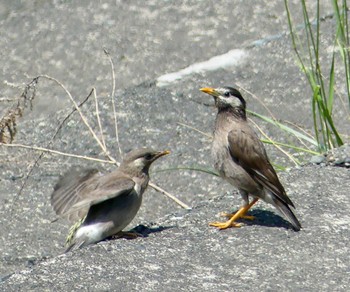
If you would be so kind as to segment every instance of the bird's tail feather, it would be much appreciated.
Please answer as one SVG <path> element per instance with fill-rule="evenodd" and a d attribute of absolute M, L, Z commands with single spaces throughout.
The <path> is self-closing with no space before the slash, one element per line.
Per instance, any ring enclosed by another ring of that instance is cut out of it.
<path fill-rule="evenodd" d="M 301 228 L 301 224 L 300 223 L 291 209 L 287 204 L 278 200 L 276 200 L 275 203 L 276 208 L 283 214 L 292 225 L 294 230 L 298 232 Z"/>
<path fill-rule="evenodd" d="M 66 246 L 68 246 L 68 247 L 65 251 L 65 253 L 69 252 L 71 250 L 75 250 L 80 248 L 84 245 L 85 241 L 86 240 L 80 240 L 80 242 L 77 242 L 77 240 L 75 237 L 75 235 L 78 229 L 80 228 L 86 217 L 87 216 L 85 216 L 70 227 L 69 233 L 66 239 Z"/>
<path fill-rule="evenodd" d="M 85 243 L 85 241 L 80 241 L 82 242 L 75 242 L 70 245 L 65 251 L 64 253 L 68 253 L 66 252 L 77 250 L 83 247 Z"/>

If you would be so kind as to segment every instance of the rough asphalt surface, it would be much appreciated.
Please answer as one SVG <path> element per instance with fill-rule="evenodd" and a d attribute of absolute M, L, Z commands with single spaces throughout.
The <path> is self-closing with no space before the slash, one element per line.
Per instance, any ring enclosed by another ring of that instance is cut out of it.
<path fill-rule="evenodd" d="M 208 96 L 197 90 L 204 86 L 235 85 L 247 89 L 257 97 L 242 91 L 251 110 L 268 115 L 260 99 L 276 117 L 311 128 L 309 93 L 305 79 L 298 69 L 287 33 L 287 24 L 283 1 L 252 1 L 248 4 L 242 1 L 141 1 L 62 1 L 21 3 L 6 1 L 0 3 L 0 18 L 1 46 L 0 61 L 1 97 L 19 97 L 25 84 L 39 74 L 47 74 L 61 81 L 77 100 L 84 100 L 93 86 L 97 90 L 104 133 L 111 154 L 119 160 L 114 134 L 113 115 L 109 96 L 112 90 L 111 69 L 103 50 L 107 48 L 115 64 L 117 91 L 115 95 L 121 147 L 124 152 L 140 146 L 151 146 L 161 150 L 170 149 L 172 154 L 160 160 L 152 169 L 152 180 L 191 206 L 193 210 L 185 210 L 152 189 L 147 190 L 141 210 L 130 226 L 145 236 L 132 240 L 123 239 L 106 241 L 63 255 L 64 242 L 69 226 L 68 222 L 56 218 L 48 200 L 58 177 L 75 164 L 109 170 L 113 165 L 56 155 L 45 155 L 28 179 L 21 194 L 17 195 L 33 162 L 39 153 L 26 149 L 0 146 L 0 262 L 0 291 L 243 291 L 347 291 L 350 283 L 349 223 L 350 188 L 349 171 L 349 145 L 323 158 L 301 157 L 307 161 L 311 159 L 316 163 L 297 168 L 292 167 L 278 175 L 296 206 L 296 213 L 304 229 L 295 233 L 272 207 L 260 201 L 250 212 L 257 218 L 241 228 L 219 231 L 208 226 L 208 222 L 219 220 L 220 211 L 234 211 L 242 203 L 236 190 L 213 175 L 186 169 L 168 170 L 181 167 L 211 167 L 209 137 L 181 124 L 185 124 L 210 134 L 214 123 L 215 111 Z M 18 122 L 18 131 L 14 143 L 46 147 L 60 124 L 72 108 L 64 91 L 55 84 L 40 78 L 32 111 L 28 108 Z M 50 149 L 104 159 L 100 149 L 76 113 L 65 123 Z M 209 70 L 196 71 L 162 88 L 157 80 L 164 74 L 175 72 L 235 49 L 242 50 L 244 56 L 237 64 Z M 273 139 L 289 142 L 289 138 L 270 125 L 254 119 Z M 99 129 L 94 114 L 95 102 L 91 97 L 82 108 L 94 128 Z M 324 21 L 323 44 L 330 47 L 334 19 L 330 16 Z M 267 147 L 271 160 L 282 165 L 292 165 L 284 155 L 273 147 Z M 302 23 L 298 1 L 290 1 L 296 24 Z M 338 123 L 342 133 L 350 133 L 349 123 Z M 324 4 L 321 15 L 330 15 L 331 7 Z M 8 105 L 0 102 L 0 115 L 6 111 Z M 341 108 L 338 115 L 341 122 Z"/>

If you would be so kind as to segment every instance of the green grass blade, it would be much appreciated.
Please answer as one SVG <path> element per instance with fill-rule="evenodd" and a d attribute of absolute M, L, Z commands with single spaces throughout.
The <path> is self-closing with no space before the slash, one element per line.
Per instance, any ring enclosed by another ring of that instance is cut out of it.
<path fill-rule="evenodd" d="M 333 52 L 332 59 L 331 68 L 329 74 L 329 90 L 328 94 L 327 107 L 329 112 L 332 113 L 333 110 L 334 94 L 335 75 L 334 70 L 335 56 L 335 52 Z"/>
<path fill-rule="evenodd" d="M 314 130 L 317 143 L 317 146 L 320 151 L 322 151 L 324 150 L 322 146 L 323 142 L 324 141 L 320 141 L 319 133 L 318 129 L 317 118 L 317 95 L 319 94 L 319 90 L 316 88 L 313 93 L 312 104 L 312 113 L 314 126 Z"/>
<path fill-rule="evenodd" d="M 201 172 L 216 176 L 220 176 L 218 172 L 215 170 L 211 168 L 194 165 L 195 166 L 179 166 L 171 168 L 161 169 L 160 169 L 153 171 L 153 173 L 157 173 L 170 171 L 187 170 Z"/>
<path fill-rule="evenodd" d="M 317 147 L 318 145 L 317 141 L 302 133 L 295 130 L 294 129 L 279 122 L 270 118 L 251 111 L 246 111 L 248 112 L 254 116 L 255 116 L 265 121 L 278 127 L 284 131 L 297 137 L 303 140 L 308 142 L 312 145 Z"/>
<path fill-rule="evenodd" d="M 300 147 L 293 145 L 280 142 L 275 141 L 270 139 L 270 140 L 265 139 L 261 139 L 262 142 L 266 144 L 274 144 L 288 148 L 293 149 L 299 152 L 303 152 L 308 153 L 314 155 L 319 155 L 320 153 L 316 151 L 313 151 L 309 149 Z"/>

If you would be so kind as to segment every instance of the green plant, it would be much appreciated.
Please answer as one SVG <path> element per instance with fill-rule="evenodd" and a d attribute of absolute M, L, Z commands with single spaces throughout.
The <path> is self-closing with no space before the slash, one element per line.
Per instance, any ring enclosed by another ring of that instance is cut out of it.
<path fill-rule="evenodd" d="M 302 31 L 306 39 L 305 44 L 300 40 L 293 24 L 292 17 L 287 0 L 284 0 L 293 48 L 296 54 L 301 69 L 307 78 L 312 91 L 312 112 L 315 136 L 317 143 L 318 150 L 322 152 L 338 146 L 342 145 L 343 141 L 335 125 L 333 118 L 333 109 L 336 90 L 335 83 L 336 77 L 335 69 L 336 67 L 337 53 L 340 52 L 342 62 L 344 66 L 343 70 L 350 109 L 350 75 L 349 38 L 346 0 L 342 0 L 339 5 L 337 0 L 332 0 L 334 12 L 334 16 L 336 20 L 336 30 L 334 36 L 334 40 L 333 51 L 331 57 L 331 64 L 327 75 L 320 60 L 321 47 L 320 38 L 321 35 L 320 30 L 322 19 L 320 15 L 320 1 L 316 0 L 316 13 L 315 20 L 311 21 L 308 9 L 305 0 L 300 0 L 303 15 L 304 27 Z"/>

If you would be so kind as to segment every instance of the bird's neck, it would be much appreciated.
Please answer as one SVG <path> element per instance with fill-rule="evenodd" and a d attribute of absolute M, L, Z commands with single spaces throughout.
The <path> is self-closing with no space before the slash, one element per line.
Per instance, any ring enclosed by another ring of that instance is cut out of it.
<path fill-rule="evenodd" d="M 233 117 L 237 119 L 246 121 L 246 112 L 244 108 L 240 107 L 227 107 L 223 108 L 219 108 L 218 113 L 218 119 L 220 115 L 221 118 L 226 118 Z"/>
<path fill-rule="evenodd" d="M 144 172 L 134 177 L 134 181 L 139 185 L 140 189 L 140 193 L 142 194 L 146 189 L 148 185 L 149 180 L 149 176 L 148 172 L 146 173 Z"/>
<path fill-rule="evenodd" d="M 140 185 L 143 190 L 147 187 L 149 180 L 149 166 L 145 166 L 142 168 L 136 168 L 128 166 L 122 165 L 118 168 L 118 172 L 123 173 L 127 176 L 130 177 L 136 178 L 137 181 Z"/>

